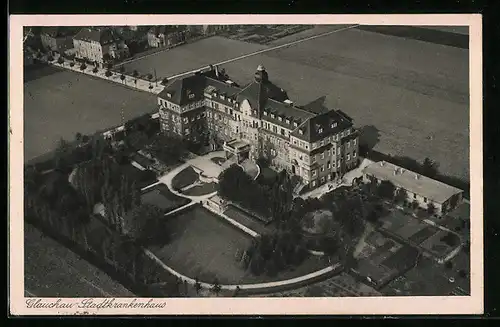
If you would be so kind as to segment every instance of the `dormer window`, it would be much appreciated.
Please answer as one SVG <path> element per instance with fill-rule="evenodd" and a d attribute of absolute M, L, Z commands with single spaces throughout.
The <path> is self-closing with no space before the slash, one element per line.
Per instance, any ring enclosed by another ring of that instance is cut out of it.
<path fill-rule="evenodd" d="M 304 133 L 302 129 L 299 129 L 299 134 L 301 135 L 305 134 Z"/>
<path fill-rule="evenodd" d="M 286 124 L 290 124 L 290 120 L 288 119 L 286 119 Z"/>
<path fill-rule="evenodd" d="M 271 114 L 271 118 L 275 119 L 273 118 L 275 118 L 275 114 Z"/>
<path fill-rule="evenodd" d="M 323 128 L 319 128 L 318 131 L 318 133 L 322 133 L 323 132 Z"/>
<path fill-rule="evenodd" d="M 282 120 L 282 117 L 278 117 L 278 119 L 281 123 Z"/>
<path fill-rule="evenodd" d="M 332 129 L 333 128 L 337 127 L 337 122 L 333 122 L 331 125 Z"/>
<path fill-rule="evenodd" d="M 267 116 L 268 114 L 268 112 L 266 111 L 264 111 L 264 115 Z"/>
<path fill-rule="evenodd" d="M 257 111 L 255 110 L 253 110 L 253 114 L 256 115 L 257 115 Z"/>
<path fill-rule="evenodd" d="M 294 127 L 298 127 L 298 123 L 296 122 L 293 123 Z"/>
<path fill-rule="evenodd" d="M 170 98 L 172 97 L 172 94 L 171 93 L 167 93 L 167 97 Z"/>
<path fill-rule="evenodd" d="M 195 95 L 195 94 L 192 93 L 188 95 L 189 99 L 193 99 Z"/>
<path fill-rule="evenodd" d="M 224 94 L 220 94 L 220 98 L 223 99 L 225 99 L 225 95 Z"/>

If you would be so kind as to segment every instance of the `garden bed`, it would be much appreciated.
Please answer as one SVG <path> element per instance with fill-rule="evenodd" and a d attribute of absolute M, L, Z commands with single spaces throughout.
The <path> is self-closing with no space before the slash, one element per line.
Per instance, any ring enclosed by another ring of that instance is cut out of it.
<path fill-rule="evenodd" d="M 172 182 L 172 187 L 175 189 L 179 189 L 179 190 L 188 186 L 196 182 L 199 178 L 199 174 L 190 166 L 184 169 L 175 176 L 173 177 Z"/>

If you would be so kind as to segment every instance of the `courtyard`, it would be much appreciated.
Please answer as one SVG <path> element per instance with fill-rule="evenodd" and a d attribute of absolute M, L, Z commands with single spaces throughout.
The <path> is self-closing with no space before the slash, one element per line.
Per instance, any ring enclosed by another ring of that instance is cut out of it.
<path fill-rule="evenodd" d="M 91 135 L 99 131 L 103 131 L 122 123 L 121 113 L 123 109 L 124 120 L 128 120 L 146 113 L 156 112 L 156 97 L 148 93 L 132 90 L 121 85 L 98 78 L 53 67 L 41 67 L 42 71 L 37 71 L 37 76 L 27 79 L 24 84 L 24 158 L 25 162 L 29 161 L 55 149 L 60 138 L 73 142 L 76 132 Z"/>

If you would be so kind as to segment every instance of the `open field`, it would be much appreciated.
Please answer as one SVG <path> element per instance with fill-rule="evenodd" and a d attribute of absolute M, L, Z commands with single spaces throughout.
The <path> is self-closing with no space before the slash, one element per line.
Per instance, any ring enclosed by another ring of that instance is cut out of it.
<path fill-rule="evenodd" d="M 140 58 L 125 64 L 125 70 L 130 71 L 137 70 L 140 74 L 147 73 L 153 74 L 156 68 L 156 75 L 159 79 L 187 71 L 207 66 L 214 63 L 236 57 L 266 48 L 266 46 L 239 41 L 221 37 L 211 37 L 202 40 Z"/>
<path fill-rule="evenodd" d="M 74 253 L 42 233 L 31 225 L 25 224 L 24 228 L 25 240 L 24 250 L 25 252 L 25 269 L 24 273 L 26 296 L 47 297 L 131 297 L 135 295 L 116 282 L 103 272 L 79 257 Z"/>
<path fill-rule="evenodd" d="M 156 111 L 156 97 L 145 92 L 135 91 L 120 85 L 85 75 L 50 67 L 43 67 L 41 71 L 36 71 L 36 78 L 28 78 L 24 84 L 24 158 L 25 162 L 54 149 L 61 137 L 67 140 L 73 140 L 77 132 L 85 134 L 92 134 L 100 130 L 104 130 L 121 124 L 121 111 L 122 107 L 125 120 L 133 118 L 142 114 Z"/>

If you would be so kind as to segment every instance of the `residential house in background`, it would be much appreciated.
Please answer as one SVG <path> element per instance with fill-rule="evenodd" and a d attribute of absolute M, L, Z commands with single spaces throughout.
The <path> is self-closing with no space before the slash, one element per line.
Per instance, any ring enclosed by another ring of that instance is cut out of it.
<path fill-rule="evenodd" d="M 84 27 L 73 37 L 76 58 L 83 59 L 93 62 L 102 67 L 105 62 L 109 60 L 128 58 L 129 53 L 128 48 L 124 41 L 114 29 L 108 28 Z"/>
<path fill-rule="evenodd" d="M 172 81 L 158 96 L 159 113 L 162 131 L 176 134 L 186 139 L 196 142 L 205 142 L 214 140 L 222 144 L 227 156 L 237 162 L 265 157 L 271 162 L 271 166 L 277 170 L 285 169 L 292 174 L 300 177 L 303 186 L 315 188 L 340 176 L 359 165 L 359 134 L 353 127 L 353 120 L 340 110 L 314 111 L 307 106 L 301 107 L 296 106 L 289 100 L 286 92 L 271 82 L 264 67 L 260 65 L 255 73 L 253 82 L 241 88 L 229 83 L 212 78 L 207 74 L 200 72 L 188 77 Z"/>
<path fill-rule="evenodd" d="M 43 48 L 49 51 L 57 52 L 62 54 L 68 51 L 71 52 L 74 47 L 73 42 L 73 36 L 78 33 L 78 28 L 74 27 L 61 27 L 55 26 L 53 27 L 42 27 L 40 33 L 40 38 Z"/>
<path fill-rule="evenodd" d="M 370 164 L 363 169 L 363 178 L 365 182 L 374 181 L 378 183 L 382 181 L 390 181 L 395 187 L 396 191 L 403 188 L 406 192 L 408 202 L 416 201 L 420 207 L 427 209 L 430 203 L 434 204 L 435 213 L 439 215 L 449 212 L 459 205 L 462 201 L 463 195 L 463 191 L 459 189 L 430 178 L 419 174 L 385 161 L 381 161 Z"/>
<path fill-rule="evenodd" d="M 158 47 L 171 46 L 185 41 L 186 37 L 186 29 L 180 26 L 172 25 L 165 25 L 161 26 L 155 26 L 150 29 L 147 34 L 148 43 L 149 47 L 157 48 Z"/>

